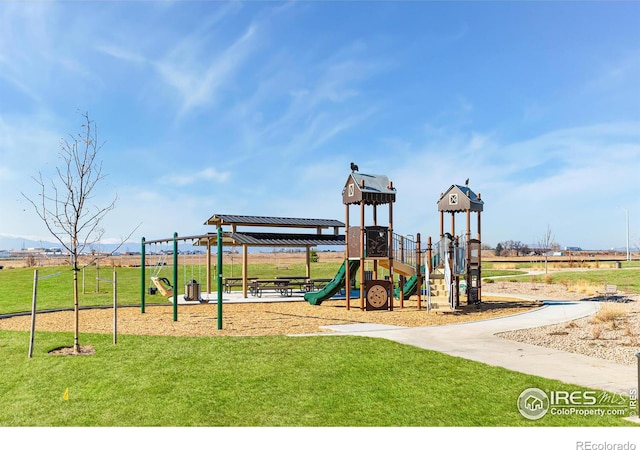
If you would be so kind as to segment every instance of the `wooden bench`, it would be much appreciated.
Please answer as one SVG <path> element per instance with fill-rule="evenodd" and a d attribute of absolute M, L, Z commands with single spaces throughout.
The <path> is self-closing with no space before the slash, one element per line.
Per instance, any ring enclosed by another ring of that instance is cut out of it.
<path fill-rule="evenodd" d="M 243 283 L 243 277 L 226 277 L 223 281 L 224 289 L 223 287 L 223 292 L 227 293 L 231 293 L 232 287 L 242 287 Z M 252 281 L 257 279 L 257 277 L 250 277 L 252 278 L 247 278 L 249 286 Z"/>
<path fill-rule="evenodd" d="M 617 290 L 617 286 L 615 285 L 605 284 L 605 286 L 604 290 L 600 291 L 595 291 L 599 294 L 603 296 L 608 297 L 613 295 L 617 295 L 618 291 Z"/>
<path fill-rule="evenodd" d="M 261 298 L 263 291 L 272 291 L 280 293 L 281 296 L 291 297 L 293 292 L 293 288 L 290 280 L 286 279 L 256 279 L 251 282 L 250 294 Z"/>

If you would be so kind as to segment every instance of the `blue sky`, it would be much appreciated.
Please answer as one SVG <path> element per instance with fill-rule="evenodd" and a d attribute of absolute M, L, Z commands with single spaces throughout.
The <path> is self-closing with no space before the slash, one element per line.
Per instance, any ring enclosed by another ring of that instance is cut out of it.
<path fill-rule="evenodd" d="M 482 241 L 491 245 L 510 239 L 535 244 L 550 225 L 558 244 L 588 248 L 623 247 L 626 243 L 626 211 L 630 219 L 632 243 L 640 240 L 640 2 L 276 2 L 149 2 L 0 2 L 0 8 L 0 235 L 48 239 L 48 233 L 20 193 L 33 196 L 37 190 L 31 177 L 39 171 L 50 175 L 58 163 L 59 139 L 79 130 L 81 112 L 88 112 L 99 128 L 106 178 L 94 203 L 100 204 L 118 193 L 117 207 L 105 218 L 105 242 L 119 239 L 141 223 L 133 239 L 205 233 L 204 221 L 214 213 L 345 219 L 340 195 L 353 160 L 362 172 L 389 176 L 397 190 L 394 217 L 395 232 L 437 236 L 440 227 L 436 203 L 441 192 L 470 178 L 470 187 L 484 199 Z"/>

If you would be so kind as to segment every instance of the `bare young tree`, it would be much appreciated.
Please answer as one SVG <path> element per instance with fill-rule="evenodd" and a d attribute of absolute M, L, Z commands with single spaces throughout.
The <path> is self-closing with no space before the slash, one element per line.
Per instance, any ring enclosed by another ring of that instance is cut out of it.
<path fill-rule="evenodd" d="M 79 258 L 86 248 L 99 241 L 104 232 L 101 226 L 102 219 L 115 207 L 117 195 L 105 206 L 91 205 L 96 193 L 96 188 L 105 176 L 102 171 L 102 161 L 98 160 L 99 152 L 104 144 L 99 143 L 96 124 L 89 118 L 88 113 L 84 113 L 80 133 L 61 140 L 59 155 L 61 162 L 52 178 L 46 180 L 41 171 L 33 178 L 39 187 L 38 199 L 34 199 L 22 194 L 33 206 L 38 216 L 44 223 L 48 230 L 69 254 L 73 272 L 74 318 L 74 342 L 73 349 L 75 353 L 80 353 L 79 334 L 79 297 L 78 284 Z"/>
<path fill-rule="evenodd" d="M 538 243 L 538 247 L 544 252 L 545 268 L 545 274 L 549 273 L 548 272 L 548 254 L 551 249 L 556 245 L 555 241 L 555 237 L 549 225 L 548 225 L 546 230 L 542 237 Z"/>

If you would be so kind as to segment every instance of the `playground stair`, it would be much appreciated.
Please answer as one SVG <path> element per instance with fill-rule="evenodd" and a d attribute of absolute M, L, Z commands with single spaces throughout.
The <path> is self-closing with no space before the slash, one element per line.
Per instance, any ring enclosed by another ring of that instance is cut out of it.
<path fill-rule="evenodd" d="M 449 301 L 445 284 L 444 276 L 442 274 L 434 273 L 429 277 L 431 300 L 431 305 L 432 309 L 437 310 L 447 311 L 450 309 L 449 305 Z"/>

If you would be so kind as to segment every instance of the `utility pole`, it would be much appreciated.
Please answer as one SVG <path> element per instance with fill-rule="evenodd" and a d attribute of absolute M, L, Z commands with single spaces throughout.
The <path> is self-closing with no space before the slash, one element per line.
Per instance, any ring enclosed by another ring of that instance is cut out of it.
<path fill-rule="evenodd" d="M 629 261 L 631 260 L 630 255 L 630 251 L 629 230 L 629 210 L 625 208 L 626 214 L 626 260 Z"/>

